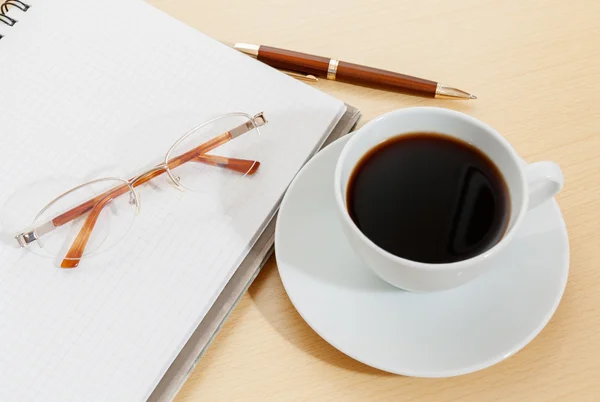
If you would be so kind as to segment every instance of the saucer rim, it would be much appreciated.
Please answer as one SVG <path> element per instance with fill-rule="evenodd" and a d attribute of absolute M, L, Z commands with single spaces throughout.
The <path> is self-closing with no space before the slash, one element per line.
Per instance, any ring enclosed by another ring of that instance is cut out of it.
<path fill-rule="evenodd" d="M 282 242 L 278 224 L 275 228 L 274 245 L 274 253 L 280 278 L 287 295 L 295 309 L 305 322 L 315 333 L 332 346 L 342 353 L 368 366 L 390 373 L 412 377 L 431 378 L 446 378 L 464 375 L 486 369 L 499 363 L 516 354 L 535 339 L 548 324 L 556 312 L 562 300 L 566 287 L 570 270 L 570 247 L 568 234 L 563 214 L 555 198 L 551 200 L 553 212 L 557 214 L 560 219 L 560 234 L 566 248 L 561 266 L 563 270 L 560 280 L 560 288 L 551 307 L 535 329 L 530 332 L 521 342 L 517 343 L 507 352 L 484 360 L 480 363 L 471 365 L 458 369 L 434 370 L 412 370 L 408 368 L 398 369 L 379 364 L 363 356 L 359 357 L 352 352 L 340 347 L 335 340 L 321 333 L 299 307 L 297 301 L 289 291 L 288 286 L 277 257 L 278 253 L 278 244 Z M 336 147 L 340 147 L 340 153 L 344 144 L 352 137 L 351 133 L 336 140 L 320 151 L 302 167 L 290 184 L 281 202 L 278 215 L 277 222 L 279 221 L 281 213 L 289 202 L 293 190 L 309 166 L 321 159 L 326 158 L 328 153 L 334 153 Z M 522 163 L 527 163 L 521 159 Z"/>

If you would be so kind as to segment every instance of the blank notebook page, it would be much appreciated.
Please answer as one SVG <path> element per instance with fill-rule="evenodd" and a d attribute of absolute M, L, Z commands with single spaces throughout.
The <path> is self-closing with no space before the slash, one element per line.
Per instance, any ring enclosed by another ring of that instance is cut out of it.
<path fill-rule="evenodd" d="M 14 9 L 10 14 L 20 21 L 13 28 L 3 29 L 0 44 L 0 220 L 3 238 L 0 244 L 0 401 L 142 401 L 146 399 L 212 304 L 275 211 L 285 190 L 304 163 L 316 152 L 346 108 L 343 103 L 277 71 L 206 36 L 138 0 L 36 0 L 26 13 Z M 14 246 L 11 241 L 19 225 L 28 226 L 38 211 L 56 195 L 47 189 L 65 189 L 104 176 L 130 177 L 161 161 L 171 144 L 190 128 L 220 114 L 239 111 L 253 115 L 262 111 L 268 121 L 257 140 L 254 136 L 247 145 L 260 154 L 261 167 L 255 176 L 240 179 L 234 190 L 224 195 L 215 190 L 202 193 L 177 191 L 161 177 L 139 187 L 142 208 L 127 236 L 113 250 L 81 262 L 79 267 L 69 270 L 57 268 L 51 261 Z"/>

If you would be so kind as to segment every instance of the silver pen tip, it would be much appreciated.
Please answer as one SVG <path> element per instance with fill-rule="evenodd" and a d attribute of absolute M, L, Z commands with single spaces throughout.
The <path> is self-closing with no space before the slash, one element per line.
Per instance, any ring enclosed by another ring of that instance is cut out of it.
<path fill-rule="evenodd" d="M 470 94 L 470 99 L 477 99 L 477 96 L 476 96 L 472 94 Z"/>

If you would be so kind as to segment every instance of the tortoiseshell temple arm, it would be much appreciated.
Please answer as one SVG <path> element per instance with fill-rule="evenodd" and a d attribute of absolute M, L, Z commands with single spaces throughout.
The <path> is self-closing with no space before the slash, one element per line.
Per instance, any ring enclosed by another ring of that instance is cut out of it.
<path fill-rule="evenodd" d="M 73 244 L 67 253 L 61 264 L 61 268 L 74 268 L 78 266 L 80 258 L 83 254 L 99 215 L 106 204 L 116 197 L 128 192 L 128 187 L 124 185 L 124 191 L 117 191 L 113 193 L 109 193 L 101 200 L 95 204 L 88 215 Z M 260 163 L 256 161 L 232 158 L 218 157 L 205 158 L 205 155 L 201 155 L 191 160 L 207 163 L 211 165 L 222 167 L 226 164 L 228 164 L 229 169 L 242 173 L 251 174 L 255 173 Z M 145 175 L 145 176 L 135 183 L 146 182 L 152 178 L 164 173 L 166 169 L 158 169 Z"/>
<path fill-rule="evenodd" d="M 201 155 L 194 158 L 193 161 L 199 162 L 215 166 L 226 168 L 233 171 L 244 174 L 253 175 L 258 169 L 260 165 L 259 161 L 223 157 L 219 156 L 207 155 Z"/>
<path fill-rule="evenodd" d="M 61 263 L 61 268 L 74 268 L 78 266 L 80 258 L 82 256 L 86 246 L 99 215 L 106 204 L 108 204 L 114 197 L 107 196 L 95 205 L 88 215 L 84 223 L 71 247 L 68 251 Z"/>
<path fill-rule="evenodd" d="M 173 158 L 168 161 L 168 165 L 169 169 L 173 169 L 201 155 L 206 153 L 251 130 L 268 122 L 261 113 L 253 118 L 254 124 L 247 122 L 202 144 L 195 148 L 183 154 Z M 128 189 L 127 185 L 122 185 L 106 193 L 100 195 L 58 216 L 52 220 L 55 226 L 60 226 L 65 224 L 87 212 L 97 203 L 107 195 L 116 192 L 120 195 L 126 193 Z M 157 167 L 130 180 L 133 187 L 137 187 L 166 172 L 165 167 Z"/>
<path fill-rule="evenodd" d="M 251 175 L 255 173 L 260 165 L 258 161 L 230 158 L 204 154 L 251 130 L 267 123 L 262 113 L 258 113 L 252 120 L 214 138 L 183 154 L 169 160 L 168 165 L 158 166 L 130 180 L 131 186 L 136 187 L 166 172 L 167 168 L 173 169 L 189 161 L 204 163 Z M 56 217 L 49 222 L 29 232 L 18 235 L 17 239 L 21 247 L 25 246 L 56 227 L 63 225 L 84 214 L 91 211 L 86 219 L 75 240 L 61 264 L 63 268 L 77 268 L 98 217 L 103 208 L 111 200 L 129 191 L 129 186 L 124 184 L 95 197 L 80 205 Z"/>
<path fill-rule="evenodd" d="M 128 191 L 127 185 L 123 185 L 114 189 L 64 213 L 60 218 L 58 217 L 32 230 L 18 234 L 16 239 L 20 247 L 25 247 L 56 227 L 66 223 L 88 212 L 103 196 L 111 194 L 116 197 Z M 224 157 L 215 155 L 200 155 L 190 161 L 202 163 L 223 168 L 240 173 L 251 175 L 257 171 L 260 165 L 258 161 Z M 165 172 L 164 169 L 156 169 L 146 173 L 142 176 L 139 176 L 139 180 L 135 182 L 133 186 L 136 187 Z M 122 193 L 118 190 L 123 190 Z M 112 194 L 113 190 L 116 193 Z"/>

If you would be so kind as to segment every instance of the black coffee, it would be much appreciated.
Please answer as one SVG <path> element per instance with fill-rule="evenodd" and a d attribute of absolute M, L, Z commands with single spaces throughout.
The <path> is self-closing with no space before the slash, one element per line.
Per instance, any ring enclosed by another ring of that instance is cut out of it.
<path fill-rule="evenodd" d="M 397 256 L 415 261 L 430 263 L 444 263 L 455 262 L 475 256 L 489 249 L 501 239 L 507 226 L 509 215 L 509 196 L 507 186 L 499 170 L 489 158 L 472 145 L 434 133 L 415 133 L 392 138 L 379 145 L 361 159 L 350 178 L 347 194 L 347 203 L 350 216 L 363 233 L 378 246 Z"/>

